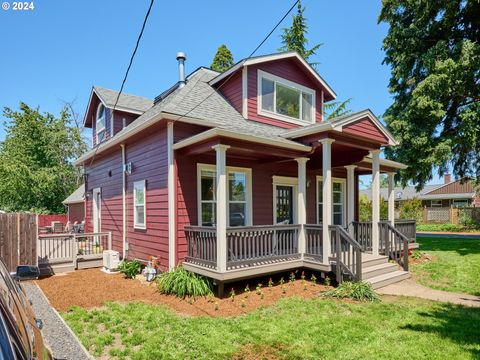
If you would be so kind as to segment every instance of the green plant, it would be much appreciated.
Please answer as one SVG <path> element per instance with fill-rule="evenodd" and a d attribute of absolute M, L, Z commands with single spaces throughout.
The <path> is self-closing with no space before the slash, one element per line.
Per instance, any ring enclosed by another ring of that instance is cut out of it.
<path fill-rule="evenodd" d="M 230 292 L 230 298 L 233 303 L 235 299 L 235 291 L 233 287 Z"/>
<path fill-rule="evenodd" d="M 269 278 L 268 284 L 268 288 L 271 290 L 273 286 L 273 282 L 272 278 Z"/>
<path fill-rule="evenodd" d="M 305 280 L 305 273 L 303 270 L 301 274 L 301 279 L 304 280 Z"/>
<path fill-rule="evenodd" d="M 262 290 L 262 285 L 263 284 L 259 283 L 256 288 L 256 294 L 259 295 L 262 293 L 261 288 Z"/>
<path fill-rule="evenodd" d="M 400 219 L 414 219 L 418 222 L 422 222 L 422 205 L 421 200 L 420 200 L 416 198 L 412 198 L 403 202 L 400 208 Z"/>
<path fill-rule="evenodd" d="M 281 277 L 279 281 L 279 284 L 282 285 L 285 283 L 284 278 L 285 277 Z"/>
<path fill-rule="evenodd" d="M 412 259 L 418 260 L 422 258 L 422 253 L 417 249 L 416 249 L 412 251 L 411 254 Z"/>
<path fill-rule="evenodd" d="M 291 272 L 289 276 L 289 280 L 290 282 L 294 282 L 295 280 L 295 273 L 293 272 Z"/>
<path fill-rule="evenodd" d="M 249 298 L 248 297 L 250 293 L 250 289 L 248 283 L 244 290 L 245 294 L 245 298 Z"/>
<path fill-rule="evenodd" d="M 327 286 L 330 286 L 331 284 L 331 280 L 329 276 L 327 275 L 324 280 L 324 284 Z"/>
<path fill-rule="evenodd" d="M 317 283 L 317 279 L 313 273 L 311 276 L 311 282 L 315 285 Z"/>
<path fill-rule="evenodd" d="M 375 301 L 380 300 L 378 296 L 372 288 L 371 284 L 364 282 L 343 282 L 336 288 L 322 293 L 321 297 L 332 298 L 347 298 L 356 300 L 361 301 Z"/>
<path fill-rule="evenodd" d="M 206 278 L 186 270 L 181 266 L 180 266 L 171 271 L 163 273 L 158 280 L 158 290 L 164 294 L 172 294 L 182 298 L 189 296 L 197 297 L 200 296 L 207 296 L 212 293 L 210 281 Z"/>
<path fill-rule="evenodd" d="M 140 261 L 136 260 L 131 261 L 125 260 L 120 263 L 118 268 L 121 273 L 127 278 L 135 278 L 136 275 L 140 273 L 141 268 L 141 264 Z"/>

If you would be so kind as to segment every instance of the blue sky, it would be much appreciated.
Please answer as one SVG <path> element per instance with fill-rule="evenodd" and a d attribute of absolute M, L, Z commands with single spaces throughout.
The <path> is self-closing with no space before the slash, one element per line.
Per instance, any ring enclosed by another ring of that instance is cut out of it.
<path fill-rule="evenodd" d="M 64 101 L 75 101 L 75 110 L 83 116 L 92 84 L 119 90 L 120 85 L 150 0 L 79 0 L 75 1 L 45 0 L 34 0 L 34 11 L 0 10 L 0 107 L 17 108 L 20 101 L 58 115 Z M 230 49 L 236 60 L 248 56 L 294 1 L 264 0 L 260 1 L 246 0 L 240 2 L 214 0 L 198 1 L 168 1 L 156 0 L 126 85 L 123 92 L 154 98 L 177 80 L 176 51 L 187 52 L 187 73 L 200 66 L 209 66 L 217 47 L 224 42 Z M 381 63 L 384 55 L 381 49 L 382 41 L 388 29 L 385 24 L 377 24 L 381 1 L 332 1 L 304 0 L 309 27 L 308 37 L 311 43 L 324 43 L 314 60 L 320 62 L 318 70 L 338 95 L 338 99 L 352 98 L 351 110 L 370 108 L 376 115 L 382 115 L 393 99 L 388 92 L 389 68 Z M 275 52 L 280 45 L 281 30 L 277 30 L 256 54 Z M 3 119 L 0 128 L 0 140 L 4 138 Z M 290 26 L 290 15 L 280 27 Z"/>

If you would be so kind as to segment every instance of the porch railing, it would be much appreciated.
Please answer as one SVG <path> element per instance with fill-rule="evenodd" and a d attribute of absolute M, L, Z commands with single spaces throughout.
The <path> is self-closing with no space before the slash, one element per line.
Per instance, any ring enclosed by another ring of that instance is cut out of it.
<path fill-rule="evenodd" d="M 395 228 L 401 233 L 407 237 L 410 241 L 411 242 L 415 242 L 416 238 L 416 220 L 395 220 L 394 225 Z"/>
<path fill-rule="evenodd" d="M 336 275 L 336 279 L 339 284 L 343 281 L 343 275 L 345 274 L 350 277 L 354 281 L 361 281 L 362 277 L 362 246 L 349 235 L 341 226 L 335 225 L 331 225 L 329 229 L 334 246 L 332 248 L 332 257 L 335 262 Z"/>
<path fill-rule="evenodd" d="M 405 271 L 408 271 L 408 263 L 409 243 L 409 239 L 397 229 L 388 222 L 379 222 L 380 248 L 380 252 L 387 256 L 401 265 Z"/>
<path fill-rule="evenodd" d="M 214 269 L 217 267 L 217 248 L 216 229 L 211 227 L 197 227 L 192 226 L 185 228 L 185 232 L 188 246 L 187 251 L 187 256 L 185 260 L 188 262 Z"/>
<path fill-rule="evenodd" d="M 353 228 L 353 232 L 354 238 L 360 245 L 363 251 L 372 251 L 372 222 L 366 222 L 354 221 L 350 224 Z"/>
<path fill-rule="evenodd" d="M 227 229 L 227 269 L 236 267 L 247 266 L 264 261 L 275 262 L 275 261 L 284 260 L 288 258 L 299 257 L 298 246 L 298 236 L 300 229 L 300 225 L 281 225 L 261 226 L 234 227 Z"/>
<path fill-rule="evenodd" d="M 306 241 L 305 250 L 305 257 L 322 262 L 323 258 L 323 229 L 322 225 L 313 225 L 309 224 L 304 226 L 305 232 Z"/>

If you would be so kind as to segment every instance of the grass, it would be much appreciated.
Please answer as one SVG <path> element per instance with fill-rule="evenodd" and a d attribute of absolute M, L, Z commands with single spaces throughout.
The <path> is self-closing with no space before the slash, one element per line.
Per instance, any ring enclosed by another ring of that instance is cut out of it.
<path fill-rule="evenodd" d="M 210 281 L 206 278 L 186 270 L 181 266 L 180 266 L 171 271 L 163 273 L 158 280 L 158 289 L 161 293 L 168 294 L 172 294 L 182 298 L 189 296 L 195 297 L 211 295 L 212 293 Z"/>
<path fill-rule="evenodd" d="M 480 309 L 407 298 L 399 298 L 392 302 L 347 303 L 332 300 L 289 298 L 280 301 L 271 307 L 259 309 L 247 315 L 231 318 L 188 317 L 177 315 L 166 308 L 142 303 L 131 303 L 127 304 L 107 303 L 104 308 L 87 311 L 76 307 L 62 315 L 93 355 L 118 359 L 228 359 L 233 357 L 239 359 L 254 359 L 255 353 L 266 352 L 272 356 L 268 359 L 426 359 L 471 359 L 480 357 Z"/>
<path fill-rule="evenodd" d="M 414 274 L 418 282 L 434 289 L 471 294 L 474 295 L 480 295 L 480 239 L 466 238 L 430 237 L 417 237 L 417 241 L 420 245 L 421 251 L 434 256 L 434 260 L 426 263 L 412 265 L 410 269 Z"/>
<path fill-rule="evenodd" d="M 464 226 L 463 225 L 449 224 L 417 224 L 416 230 L 418 231 L 427 232 L 467 232 L 465 233 L 474 232 L 479 232 L 480 230 L 480 226 L 474 227 L 473 228 Z"/>

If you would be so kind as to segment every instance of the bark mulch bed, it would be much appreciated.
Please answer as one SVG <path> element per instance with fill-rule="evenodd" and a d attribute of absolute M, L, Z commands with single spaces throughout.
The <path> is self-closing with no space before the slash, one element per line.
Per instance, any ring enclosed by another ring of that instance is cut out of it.
<path fill-rule="evenodd" d="M 181 299 L 168 295 L 163 295 L 157 292 L 156 283 L 147 283 L 138 279 L 126 279 L 120 274 L 107 274 L 98 269 L 87 269 L 53 276 L 37 280 L 36 282 L 46 295 L 53 307 L 60 311 L 68 311 L 71 306 L 78 306 L 84 308 L 91 308 L 100 307 L 107 301 L 125 302 L 140 301 L 147 303 L 166 306 L 181 314 L 191 316 L 236 316 L 250 312 L 261 306 L 268 306 L 282 298 L 296 296 L 304 298 L 311 298 L 332 287 L 319 284 L 315 284 L 308 280 L 297 280 L 290 282 L 287 275 L 284 285 L 278 285 L 278 277 L 274 279 L 275 285 L 268 288 L 268 278 L 251 279 L 249 284 L 250 292 L 245 293 L 246 282 L 225 285 L 227 294 L 234 288 L 236 294 L 232 302 L 232 297 L 219 298 L 215 297 L 195 299 L 191 298 Z M 261 293 L 257 295 L 256 288 L 258 283 L 262 283 Z M 297 278 L 301 277 L 297 273 Z"/>

